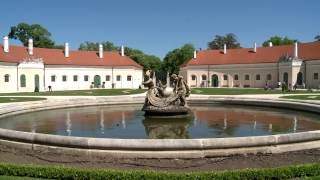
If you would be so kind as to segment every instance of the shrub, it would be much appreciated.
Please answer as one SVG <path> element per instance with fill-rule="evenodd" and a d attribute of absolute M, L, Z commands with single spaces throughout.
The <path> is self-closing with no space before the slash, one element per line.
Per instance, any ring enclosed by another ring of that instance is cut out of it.
<path fill-rule="evenodd" d="M 58 179 L 128 179 L 132 180 L 139 179 L 187 179 L 253 179 L 288 179 L 304 177 L 320 176 L 320 163 L 276 168 L 264 169 L 249 169 L 230 171 L 195 172 L 187 173 L 176 173 L 149 171 L 141 170 L 137 171 L 125 170 L 127 171 L 119 170 L 105 170 L 91 169 L 93 170 L 71 168 L 52 166 L 19 165 L 7 164 L 0 163 L 0 175 L 13 176 L 22 176 L 39 178 Z"/>
<path fill-rule="evenodd" d="M 34 92 L 39 92 L 39 87 L 36 86 L 34 90 Z"/>

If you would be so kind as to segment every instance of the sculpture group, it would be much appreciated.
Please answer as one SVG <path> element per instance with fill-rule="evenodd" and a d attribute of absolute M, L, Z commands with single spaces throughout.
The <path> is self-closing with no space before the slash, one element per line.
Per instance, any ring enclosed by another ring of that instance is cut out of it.
<path fill-rule="evenodd" d="M 156 86 L 150 75 L 150 71 L 146 71 L 146 81 L 143 83 L 145 87 L 148 87 L 147 95 L 146 96 L 145 103 L 142 110 L 145 111 L 145 115 L 174 115 L 187 114 L 189 111 L 186 101 L 186 97 L 190 96 L 190 89 L 184 80 L 182 76 L 174 74 L 171 75 L 171 79 L 173 80 L 173 88 L 170 87 L 169 83 L 166 85 L 164 85 L 159 81 Z"/>

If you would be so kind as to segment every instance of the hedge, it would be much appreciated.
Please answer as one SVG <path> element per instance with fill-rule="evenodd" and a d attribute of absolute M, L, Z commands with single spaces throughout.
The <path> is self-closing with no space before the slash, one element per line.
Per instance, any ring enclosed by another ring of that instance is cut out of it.
<path fill-rule="evenodd" d="M 168 179 L 172 180 L 185 179 L 237 179 L 241 180 L 246 179 L 288 179 L 304 177 L 309 177 L 320 176 L 320 163 L 312 164 L 300 165 L 276 168 L 262 169 L 249 169 L 229 171 L 195 172 L 186 173 L 140 170 L 116 170 L 88 169 L 71 168 L 55 166 L 24 165 L 8 164 L 0 163 L 0 175 L 9 176 L 19 176 L 52 179 L 128 179 L 132 180 L 155 179 Z"/>

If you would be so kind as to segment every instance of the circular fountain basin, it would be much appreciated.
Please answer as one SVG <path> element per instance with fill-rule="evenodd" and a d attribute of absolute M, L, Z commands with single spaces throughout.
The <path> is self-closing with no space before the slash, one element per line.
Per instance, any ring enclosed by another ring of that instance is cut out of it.
<path fill-rule="evenodd" d="M 190 98 L 192 112 L 190 116 L 164 119 L 145 117 L 141 109 L 144 98 L 131 97 L 114 99 L 114 97 L 104 97 L 96 100 L 81 98 L 76 98 L 67 100 L 50 100 L 34 103 L 18 103 L 13 106 L 1 107 L 0 128 L 0 144 L 37 151 L 100 156 L 110 156 L 130 158 L 195 158 L 225 156 L 237 154 L 264 153 L 276 153 L 306 149 L 320 148 L 320 123 L 319 114 L 320 106 L 316 104 L 271 100 L 261 100 L 229 98 L 220 98 L 210 99 L 210 97 L 201 96 L 197 98 Z"/>

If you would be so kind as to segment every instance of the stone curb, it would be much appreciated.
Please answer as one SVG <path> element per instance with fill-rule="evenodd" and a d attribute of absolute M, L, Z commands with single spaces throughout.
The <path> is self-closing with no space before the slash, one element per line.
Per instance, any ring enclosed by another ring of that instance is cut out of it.
<path fill-rule="evenodd" d="M 237 154 L 264 153 L 275 153 L 314 148 L 320 148 L 320 130 L 297 133 L 262 136 L 226 138 L 188 139 L 124 139 L 98 138 L 72 137 L 15 131 L 6 129 L 0 129 L 0 144 L 11 146 L 18 148 L 23 148 L 48 152 L 54 151 L 64 153 L 81 153 L 95 155 L 108 155 L 131 158 L 189 158 L 212 157 L 233 155 Z M 73 98 L 58 100 L 60 99 L 50 99 L 38 102 L 20 103 L 16 103 L 12 105 L 0 107 L 0 118 L 17 114 L 36 111 L 69 107 L 124 104 L 143 103 L 145 98 L 141 96 L 132 97 L 128 96 L 119 98 L 109 97 Z M 190 103 L 212 104 L 212 103 L 235 104 L 261 106 L 285 108 L 320 113 L 320 105 L 300 102 L 295 102 L 278 100 L 236 97 L 224 97 L 196 96 L 189 99 Z"/>

